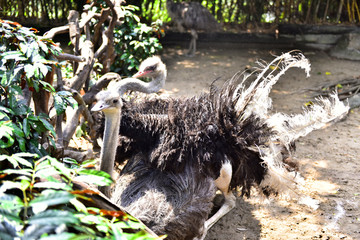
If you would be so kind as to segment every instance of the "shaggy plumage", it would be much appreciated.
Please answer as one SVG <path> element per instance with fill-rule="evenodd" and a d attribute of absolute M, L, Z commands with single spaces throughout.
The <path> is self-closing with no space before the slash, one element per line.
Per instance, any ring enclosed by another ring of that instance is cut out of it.
<path fill-rule="evenodd" d="M 288 190 L 295 190 L 302 179 L 289 159 L 292 153 L 295 140 L 324 125 L 345 115 L 349 109 L 335 95 L 329 100 L 321 99 L 303 114 L 291 115 L 270 112 L 272 104 L 269 95 L 271 88 L 290 67 L 302 67 L 308 72 L 311 67 L 303 55 L 286 53 L 279 57 L 252 75 L 238 73 L 219 90 L 212 85 L 210 93 L 196 97 L 179 99 L 174 98 L 164 99 L 145 98 L 141 101 L 124 102 L 120 130 L 120 144 L 117 150 L 116 161 L 121 162 L 125 157 L 130 159 L 121 174 L 113 199 L 119 204 L 136 212 L 134 215 L 153 227 L 157 233 L 167 233 L 175 239 L 189 239 L 186 237 L 178 235 L 178 231 L 184 234 L 193 231 L 192 222 L 197 223 L 197 237 L 202 234 L 202 223 L 208 214 L 214 192 L 213 182 L 224 192 L 227 206 L 213 219 L 208 220 L 205 224 L 205 232 L 222 216 L 234 207 L 234 196 L 228 191 L 240 186 L 243 195 L 249 196 L 251 187 L 256 187 L 266 195 L 282 193 Z M 229 179 L 229 184 L 219 181 L 224 172 Z M 169 211 L 175 207 L 188 214 L 180 219 L 179 210 Z M 168 226 L 180 224 L 182 228 L 170 230 Z M 161 201 L 155 200 L 155 193 Z M 161 209 L 165 209 L 165 216 Z M 208 190 L 208 194 L 203 196 Z M 193 220 L 197 216 L 197 221 Z"/>
<path fill-rule="evenodd" d="M 151 167 L 147 159 L 146 154 L 138 153 L 132 157 L 121 172 L 121 174 L 116 184 L 112 199 L 117 204 L 123 207 L 132 214 L 143 221 L 149 228 L 159 235 L 168 234 L 167 239 L 192 239 L 203 236 L 204 225 L 212 208 L 212 201 L 215 195 L 216 188 L 212 179 L 199 173 L 197 169 L 190 167 L 190 165 L 186 166 L 182 172 L 178 173 L 171 171 L 162 171 L 158 168 Z"/>
<path fill-rule="evenodd" d="M 124 102 L 120 134 L 128 138 L 122 138 L 121 146 L 118 150 L 117 159 L 121 162 L 122 156 L 132 155 L 131 150 L 142 149 L 149 157 L 150 162 L 156 167 L 165 171 L 170 170 L 179 173 L 183 171 L 184 166 L 191 165 L 206 175 L 216 179 L 226 156 L 231 162 L 233 169 L 233 176 L 231 182 L 231 189 L 241 185 L 243 194 L 249 195 L 251 186 L 259 184 L 266 195 L 271 192 L 278 193 L 282 186 L 271 187 L 272 184 L 262 184 L 267 174 L 277 174 L 286 187 L 290 187 L 288 179 L 295 180 L 296 176 L 293 166 L 287 166 L 288 162 L 283 163 L 292 153 L 295 140 L 301 137 L 333 120 L 341 117 L 348 112 L 348 108 L 334 96 L 330 99 L 321 99 L 302 114 L 289 116 L 282 113 L 270 114 L 271 102 L 269 95 L 272 85 L 291 67 L 303 67 L 307 73 L 310 69 L 307 60 L 301 55 L 292 55 L 288 53 L 277 58 L 258 74 L 254 76 L 255 80 L 246 88 L 246 83 L 252 77 L 242 74 L 238 74 L 224 84 L 223 88 L 217 90 L 213 87 L 210 93 L 195 97 L 180 99 L 150 99 L 139 102 Z M 281 69 L 277 72 L 269 67 L 274 65 Z M 130 143 L 124 139 L 131 139 Z"/>

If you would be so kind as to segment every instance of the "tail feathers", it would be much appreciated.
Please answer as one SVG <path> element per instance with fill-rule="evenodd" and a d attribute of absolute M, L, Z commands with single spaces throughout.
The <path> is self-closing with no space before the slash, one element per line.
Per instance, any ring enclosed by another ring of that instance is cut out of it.
<path fill-rule="evenodd" d="M 269 117 L 266 123 L 273 129 L 277 132 L 281 142 L 286 146 L 287 146 L 299 138 L 305 136 L 314 130 L 322 128 L 326 126 L 330 122 L 335 121 L 342 118 L 347 114 L 349 110 L 349 106 L 347 106 L 342 102 L 341 102 L 336 94 L 332 94 L 329 99 L 321 98 L 317 99 L 317 103 L 311 106 L 310 105 L 310 109 L 304 109 L 304 113 L 290 116 L 283 113 L 277 113 Z"/>
<path fill-rule="evenodd" d="M 316 103 L 309 108 L 304 110 L 304 113 L 290 116 L 283 113 L 270 114 L 269 110 L 272 106 L 272 101 L 269 95 L 272 87 L 286 71 L 293 67 L 303 68 L 309 77 L 310 63 L 302 54 L 286 53 L 278 57 L 268 64 L 261 63 L 256 76 L 253 76 L 255 72 L 249 75 L 241 74 L 235 77 L 243 76 L 242 82 L 230 93 L 229 88 L 227 92 L 231 94 L 232 100 L 237 117 L 237 126 L 243 126 L 252 119 L 258 119 L 256 124 L 269 127 L 263 129 L 267 134 L 263 133 L 267 140 L 259 143 L 254 142 L 248 146 L 248 149 L 259 153 L 261 160 L 266 172 L 259 186 L 264 193 L 296 193 L 301 187 L 303 180 L 301 176 L 295 171 L 291 171 L 286 167 L 284 150 L 289 153 L 294 141 L 301 137 L 306 135 L 312 131 L 323 127 L 329 122 L 340 119 L 347 114 L 349 107 L 339 100 L 335 93 L 328 99 L 317 99 Z M 255 78 L 250 84 L 249 79 Z"/>
<path fill-rule="evenodd" d="M 304 69 L 308 77 L 309 76 L 310 68 L 310 62 L 300 53 L 294 55 L 289 52 L 277 57 L 267 65 L 263 63 L 259 63 L 261 68 L 257 69 L 253 74 L 247 75 L 242 74 L 243 76 L 243 81 L 239 85 L 234 93 L 233 98 L 235 105 L 235 109 L 239 116 L 239 120 L 247 119 L 249 116 L 254 115 L 263 116 L 267 114 L 272 105 L 272 101 L 269 95 L 272 87 L 280 78 L 283 75 L 291 68 L 296 67 Z M 261 72 L 256 77 L 256 79 L 246 89 L 245 83 L 255 72 Z"/>
<path fill-rule="evenodd" d="M 330 122 L 338 120 L 345 116 L 350 108 L 340 101 L 337 95 L 333 94 L 329 99 L 322 98 L 317 100 L 317 103 L 311 106 L 310 109 L 305 109 L 303 114 L 300 114 L 289 116 L 283 113 L 277 113 L 269 117 L 266 122 L 269 127 L 275 131 L 272 137 L 270 146 L 262 151 L 262 158 L 268 169 L 267 175 L 264 178 L 259 187 L 273 189 L 277 192 L 288 193 L 296 193 L 295 189 L 300 190 L 303 180 L 301 176 L 294 171 L 292 172 L 288 171 L 284 166 L 280 146 L 282 146 L 288 149 L 299 138 L 305 136 L 314 130 L 319 129 L 325 126 Z"/>

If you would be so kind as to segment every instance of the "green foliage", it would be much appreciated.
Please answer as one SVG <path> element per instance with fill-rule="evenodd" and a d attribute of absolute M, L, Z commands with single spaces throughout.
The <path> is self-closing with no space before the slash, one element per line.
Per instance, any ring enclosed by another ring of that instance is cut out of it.
<path fill-rule="evenodd" d="M 100 183 L 100 185 L 108 185 L 112 182 L 108 174 L 98 171 L 85 169 L 88 163 L 81 165 L 71 160 L 66 161 L 71 164 L 71 168 L 48 156 L 38 159 L 37 154 L 21 153 L 10 155 L 0 155 L 0 162 L 8 161 L 14 167 L 0 171 L 0 239 L 7 239 L 120 239 L 137 239 L 136 236 L 141 236 L 145 239 L 154 239 L 144 232 L 144 226 L 134 218 L 121 211 L 110 211 L 94 208 L 87 208 L 82 201 L 88 199 L 87 194 L 97 194 L 91 190 L 79 191 L 73 191 L 73 180 L 80 180 L 86 183 Z M 136 233 L 131 234 L 123 233 L 129 229 Z"/>
<path fill-rule="evenodd" d="M 16 23 L 0 20 L 0 166 L 0 239 L 130 239 L 153 239 L 144 231 L 145 226 L 139 223 L 136 219 L 121 211 L 109 211 L 104 209 L 88 208 L 84 203 L 92 200 L 90 196 L 98 193 L 87 189 L 80 191 L 73 191 L 73 181 L 104 186 L 113 183 L 108 173 L 87 169 L 94 164 L 88 161 L 81 165 L 71 159 L 64 159 L 65 164 L 49 156 L 47 152 L 41 147 L 41 137 L 47 134 L 48 140 L 54 144 L 55 131 L 49 121 L 49 117 L 43 114 L 36 116 L 33 111 L 21 97 L 25 88 L 34 91 L 44 89 L 52 93 L 57 114 L 62 113 L 66 107 L 74 101 L 68 92 L 63 91 L 57 92 L 53 87 L 44 81 L 44 77 L 59 63 L 53 57 L 61 51 L 52 41 L 38 38 L 35 34 L 36 30 L 23 27 Z"/>
<path fill-rule="evenodd" d="M 116 28 L 114 33 L 115 49 L 117 56 L 112 67 L 112 71 L 119 72 L 124 75 L 129 76 L 135 73 L 141 61 L 152 55 L 158 53 L 162 48 L 157 37 L 160 37 L 163 32 L 160 28 L 162 24 L 160 20 L 152 24 L 152 27 L 140 22 L 139 17 L 132 12 L 138 8 L 130 5 L 124 7 L 124 12 L 125 18 L 124 23 Z"/>
<path fill-rule="evenodd" d="M 60 54 L 61 50 L 53 42 L 47 39 L 41 39 L 36 35 L 37 29 L 23 27 L 17 23 L 0 20 L 0 26 L 0 107 L 0 153 L 12 154 L 20 151 L 25 152 L 37 153 L 38 155 L 43 156 L 47 154 L 41 146 L 39 142 L 46 132 L 51 132 L 47 137 L 50 142 L 54 143 L 55 132 L 52 126 L 49 122 L 49 117 L 43 114 L 35 116 L 32 110 L 28 105 L 25 99 L 22 99 L 23 91 L 26 88 L 31 91 L 37 91 L 44 89 L 52 93 L 54 100 L 54 106 L 58 114 L 64 111 L 67 106 L 75 102 L 67 91 L 56 92 L 53 87 L 44 81 L 45 76 L 50 72 L 52 67 L 58 65 L 54 55 Z"/>

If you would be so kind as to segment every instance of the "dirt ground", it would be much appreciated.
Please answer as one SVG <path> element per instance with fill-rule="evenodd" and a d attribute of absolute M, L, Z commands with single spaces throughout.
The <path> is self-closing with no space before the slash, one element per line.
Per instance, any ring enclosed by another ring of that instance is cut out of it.
<path fill-rule="evenodd" d="M 320 130 L 311 133 L 297 142 L 297 150 L 293 157 L 300 163 L 300 173 L 305 179 L 305 194 L 314 200 L 315 206 L 311 206 L 301 203 L 300 199 L 272 199 L 264 201 L 255 195 L 249 199 L 237 198 L 237 206 L 214 226 L 207 235 L 206 240 L 218 239 L 227 240 L 252 239 L 360 239 L 360 144 L 360 109 L 353 109 L 346 119 Z M 192 96 L 208 90 L 212 81 L 220 76 L 223 81 L 229 78 L 239 71 L 244 70 L 246 66 L 255 66 L 255 61 L 261 59 L 269 61 L 273 59 L 272 54 L 278 55 L 292 49 L 288 47 L 278 47 L 263 45 L 248 45 L 224 44 L 213 46 L 199 43 L 199 48 L 196 56 L 189 58 L 185 56 L 183 51 L 186 46 L 170 45 L 166 46 L 161 56 L 168 68 L 168 78 L 165 89 L 172 92 L 176 96 Z M 310 60 L 312 68 L 311 77 L 307 78 L 302 70 L 295 69 L 291 70 L 275 85 L 271 94 L 273 101 L 274 111 L 280 111 L 288 113 L 299 112 L 304 104 L 312 99 L 311 92 L 301 90 L 317 86 L 326 82 L 332 82 L 360 75 L 360 62 L 349 61 L 332 58 L 323 51 L 303 50 L 304 55 Z"/>

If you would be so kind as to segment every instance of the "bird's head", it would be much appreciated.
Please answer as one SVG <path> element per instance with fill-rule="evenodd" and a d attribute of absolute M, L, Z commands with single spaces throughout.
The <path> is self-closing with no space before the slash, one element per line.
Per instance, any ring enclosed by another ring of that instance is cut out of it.
<path fill-rule="evenodd" d="M 96 96 L 97 103 L 92 107 L 91 111 L 103 111 L 105 114 L 114 112 L 118 112 L 121 108 L 123 104 L 122 100 L 120 96 L 117 91 L 115 91 L 105 90 L 98 93 Z"/>
<path fill-rule="evenodd" d="M 166 67 L 165 65 L 158 56 L 153 56 L 146 59 L 140 64 L 139 70 L 134 76 L 133 74 L 133 78 L 143 77 L 156 78 L 161 75 L 166 75 Z"/>

